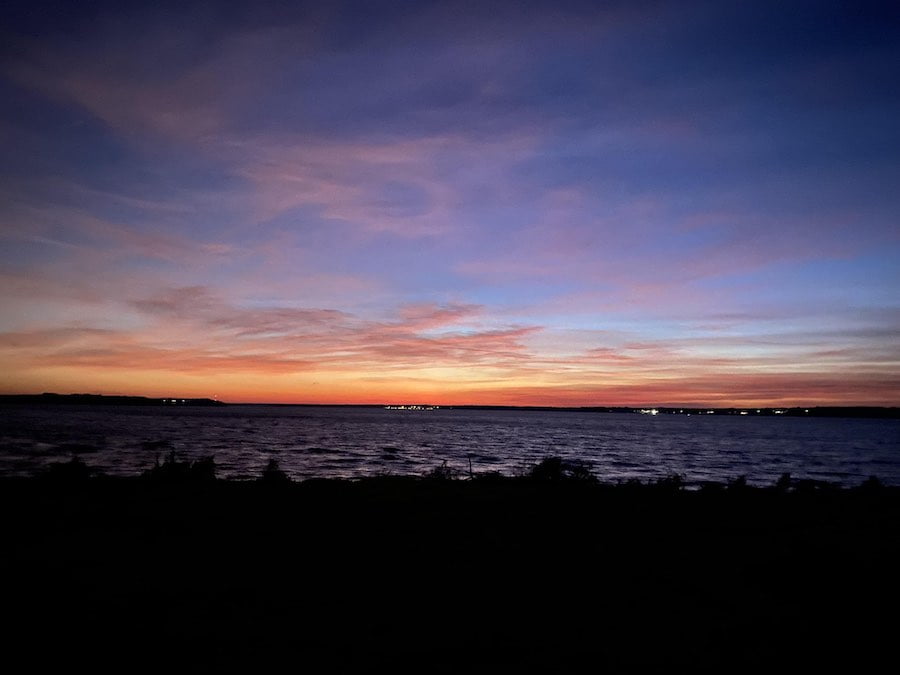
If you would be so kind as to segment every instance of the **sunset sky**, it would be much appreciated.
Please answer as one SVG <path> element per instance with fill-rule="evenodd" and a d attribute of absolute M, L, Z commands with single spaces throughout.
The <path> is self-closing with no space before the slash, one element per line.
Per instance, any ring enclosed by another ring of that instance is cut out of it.
<path fill-rule="evenodd" d="M 393 403 L 567 405 L 900 405 L 900 4 L 884 2 L 254 2 L 13 2 L 0 11 L 0 393 L 72 392 L 211 397 L 234 402 Z"/>

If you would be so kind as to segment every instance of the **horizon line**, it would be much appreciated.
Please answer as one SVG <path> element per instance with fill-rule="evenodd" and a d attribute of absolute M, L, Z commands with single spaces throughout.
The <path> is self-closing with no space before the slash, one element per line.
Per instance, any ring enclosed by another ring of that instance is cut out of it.
<path fill-rule="evenodd" d="M 390 401 L 374 402 L 295 402 L 273 401 L 230 401 L 212 397 L 185 396 L 179 395 L 151 396 L 140 394 L 122 394 L 75 392 L 62 393 L 56 392 L 43 392 L 39 393 L 0 393 L 0 398 L 55 396 L 82 396 L 155 400 L 192 401 L 213 401 L 226 405 L 260 405 L 283 406 L 332 407 L 366 407 L 419 406 L 437 408 L 497 408 L 520 409 L 548 409 L 571 410 L 604 408 L 630 410 L 671 410 L 675 409 L 704 410 L 779 410 L 849 408 L 863 409 L 868 408 L 895 409 L 900 405 L 888 403 L 872 404 L 800 404 L 778 405 L 767 404 L 741 405 L 710 405 L 694 403 L 685 404 L 659 403 L 625 404 L 598 403 L 565 405 L 551 404 L 477 403 L 457 403 L 449 404 L 415 401 L 394 402 Z"/>

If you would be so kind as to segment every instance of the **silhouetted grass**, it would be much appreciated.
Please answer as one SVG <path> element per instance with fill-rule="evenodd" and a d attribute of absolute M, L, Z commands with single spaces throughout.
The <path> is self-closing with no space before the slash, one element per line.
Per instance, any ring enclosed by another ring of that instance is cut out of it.
<path fill-rule="evenodd" d="M 563 461 L 545 460 L 520 476 L 449 471 L 443 463 L 429 477 L 385 476 L 356 480 L 287 480 L 273 459 L 257 481 L 216 480 L 213 461 L 183 462 L 172 455 L 149 471 L 150 478 L 98 478 L 78 467 L 70 481 L 0 479 L 5 613 L 15 619 L 6 643 L 26 650 L 35 670 L 45 656 L 90 654 L 92 664 L 108 655 L 120 669 L 129 665 L 265 672 L 288 662 L 331 672 L 393 671 L 405 667 L 424 672 L 565 672 L 583 665 L 590 671 L 665 669 L 764 671 L 776 663 L 805 667 L 851 657 L 865 671 L 865 656 L 890 656 L 894 625 L 880 614 L 900 600 L 895 570 L 900 566 L 900 490 L 871 479 L 845 490 L 788 478 L 763 489 L 738 480 L 689 488 L 681 476 L 613 484 L 587 478 Z"/>
<path fill-rule="evenodd" d="M 874 494 L 888 488 L 875 476 L 870 476 L 857 486 L 843 487 L 836 483 L 805 478 L 799 480 L 784 472 L 771 487 L 753 487 L 748 484 L 746 476 L 741 475 L 724 482 L 703 481 L 690 485 L 682 474 L 674 473 L 660 478 L 643 481 L 633 478 L 613 483 L 601 481 L 586 463 L 549 455 L 512 477 L 497 471 L 467 472 L 449 466 L 446 460 L 422 475 L 421 479 L 430 482 L 461 482 L 470 481 L 497 484 L 526 481 L 535 483 L 592 484 L 605 490 L 613 489 L 662 492 L 695 491 L 710 494 L 726 491 L 730 493 L 769 491 L 779 494 L 853 491 Z M 174 449 L 160 462 L 158 456 L 153 466 L 142 472 L 141 478 L 164 483 L 185 483 L 217 481 L 215 459 L 211 456 L 192 461 L 178 459 Z M 74 453 L 70 461 L 53 463 L 37 473 L 35 477 L 59 482 L 82 481 L 91 478 L 108 478 L 99 471 L 86 463 Z M 260 475 L 259 482 L 269 484 L 293 482 L 275 458 L 270 458 Z M 388 471 L 371 477 L 353 480 L 363 483 L 388 479 L 398 483 L 404 483 L 415 480 L 415 476 L 395 475 Z M 338 479 L 311 479 L 317 482 L 330 482 Z"/>

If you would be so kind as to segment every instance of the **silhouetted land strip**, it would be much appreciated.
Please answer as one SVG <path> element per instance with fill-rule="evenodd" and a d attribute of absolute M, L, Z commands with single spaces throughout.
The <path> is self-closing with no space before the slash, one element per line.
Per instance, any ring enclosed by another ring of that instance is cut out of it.
<path fill-rule="evenodd" d="M 767 408 L 713 408 L 667 407 L 581 406 L 577 407 L 539 406 L 456 405 L 452 406 L 437 406 L 443 409 L 476 410 L 545 411 L 628 413 L 642 413 L 652 409 L 658 414 L 703 415 L 738 415 L 761 416 L 873 418 L 900 419 L 900 407 L 858 406 Z M 47 405 L 82 405 L 105 406 L 122 405 L 145 406 L 225 406 L 226 402 L 205 398 L 153 398 L 138 396 L 115 396 L 92 394 L 66 394 L 44 393 L 35 395 L 27 394 L 0 395 L 0 404 Z M 282 407 L 333 407 L 356 408 L 384 408 L 383 404 L 350 404 L 337 406 L 333 404 L 279 404 L 241 404 L 246 405 L 266 405 Z"/>
<path fill-rule="evenodd" d="M 132 406 L 221 406 L 226 404 L 216 400 L 205 398 L 153 398 L 138 396 L 116 396 L 92 394 L 66 394 L 45 393 L 34 395 L 17 394 L 11 395 L 0 395 L 0 404 L 53 405 Z"/>
<path fill-rule="evenodd" d="M 770 488 L 750 488 L 741 479 L 688 492 L 676 476 L 653 483 L 603 484 L 552 457 L 521 478 L 489 474 L 454 481 L 442 466 L 423 478 L 380 477 L 355 481 L 328 480 L 288 481 L 273 461 L 258 481 L 216 481 L 214 461 L 179 462 L 172 456 L 140 478 L 92 478 L 78 459 L 40 479 L 0 479 L 6 615 L 17 620 L 8 644 L 31 652 L 33 664 L 56 655 L 71 663 L 103 661 L 164 667 L 259 670 L 286 659 L 298 669 L 324 662 L 326 672 L 363 672 L 404 667 L 423 672 L 624 671 L 651 666 L 760 670 L 787 663 L 806 666 L 844 661 L 859 667 L 879 656 L 893 657 L 900 562 L 900 490 L 871 481 L 851 490 L 784 477 Z"/>

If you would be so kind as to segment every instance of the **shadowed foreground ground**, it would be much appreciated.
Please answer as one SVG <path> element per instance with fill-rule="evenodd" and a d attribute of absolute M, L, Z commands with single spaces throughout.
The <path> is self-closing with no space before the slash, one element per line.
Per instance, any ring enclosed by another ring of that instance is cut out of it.
<path fill-rule="evenodd" d="M 618 672 L 657 666 L 724 670 L 769 668 L 785 661 L 809 665 L 844 661 L 859 665 L 884 654 L 893 662 L 900 555 L 900 495 L 896 489 L 788 491 L 741 489 L 689 492 L 670 486 L 604 486 L 582 481 L 488 480 L 462 481 L 382 478 L 354 482 L 324 481 L 278 484 L 214 481 L 176 484 L 142 479 L 10 480 L 0 481 L 5 592 L 3 613 L 15 628 L 5 634 L 10 648 L 38 664 L 51 660 L 74 664 L 252 671 L 287 661 L 291 671 L 361 672 L 404 667 L 423 672 L 571 671 Z"/>

